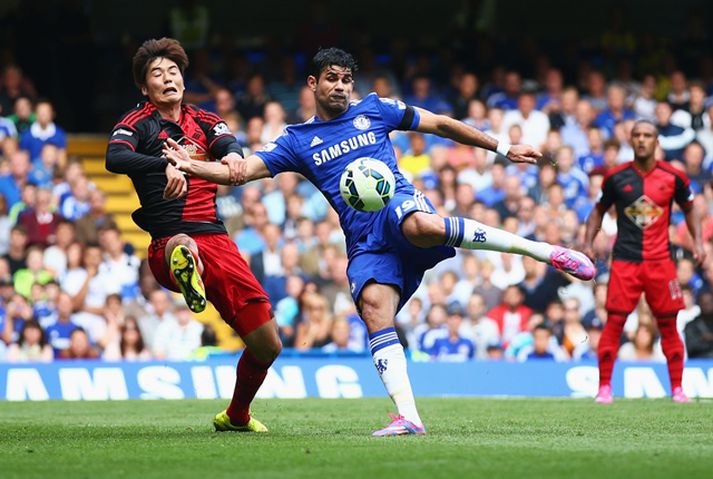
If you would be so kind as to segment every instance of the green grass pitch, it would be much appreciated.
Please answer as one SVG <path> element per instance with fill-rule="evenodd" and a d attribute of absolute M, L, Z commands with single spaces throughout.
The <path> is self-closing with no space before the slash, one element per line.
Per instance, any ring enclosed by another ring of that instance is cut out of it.
<path fill-rule="evenodd" d="M 713 478 L 713 416 L 710 403 L 674 404 L 667 400 L 620 400 L 610 407 L 597 405 L 590 400 L 545 399 L 422 399 L 418 401 L 429 432 L 426 437 L 371 438 L 370 431 L 386 424 L 391 404 L 387 399 L 333 400 L 260 400 L 254 406 L 255 415 L 272 430 L 266 434 L 214 433 L 211 422 L 214 414 L 226 406 L 224 401 L 159 401 L 0 403 L 0 476 L 4 478 L 189 478 L 212 479 L 221 477 L 284 478 L 412 477 L 417 478 L 669 478 Z"/>

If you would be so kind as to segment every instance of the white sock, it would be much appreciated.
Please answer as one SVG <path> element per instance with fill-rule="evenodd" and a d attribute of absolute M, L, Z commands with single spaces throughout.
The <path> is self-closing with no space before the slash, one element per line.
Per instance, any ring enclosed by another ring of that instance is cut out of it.
<path fill-rule="evenodd" d="M 399 415 L 418 426 L 422 426 L 422 422 L 417 410 L 407 371 L 407 364 L 405 355 L 394 328 L 386 328 L 386 329 L 369 334 L 371 351 L 375 367 L 389 395 L 397 408 Z"/>
<path fill-rule="evenodd" d="M 554 247 L 548 243 L 532 241 L 500 229 L 487 226 L 471 219 L 459 217 L 444 217 L 446 236 L 445 246 L 460 247 L 473 250 L 489 250 L 526 255 L 538 260 L 549 264 Z"/>

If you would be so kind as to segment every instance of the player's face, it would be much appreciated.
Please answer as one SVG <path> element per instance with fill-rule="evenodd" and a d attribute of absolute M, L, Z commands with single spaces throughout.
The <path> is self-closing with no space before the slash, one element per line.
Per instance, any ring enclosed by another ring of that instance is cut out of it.
<path fill-rule="evenodd" d="M 655 127 L 653 125 L 645 123 L 640 123 L 633 128 L 631 135 L 631 143 L 634 150 L 635 156 L 638 159 L 645 159 L 653 156 L 658 144 L 658 140 Z"/>
<path fill-rule="evenodd" d="M 338 66 L 332 65 L 322 71 L 318 79 L 311 76 L 308 79 L 308 84 L 315 94 L 315 98 L 318 105 L 327 112 L 333 114 L 338 114 L 347 110 L 350 98 L 353 88 L 353 78 L 351 69 Z"/>
<path fill-rule="evenodd" d="M 182 101 L 184 90 L 184 81 L 180 70 L 176 63 L 169 59 L 161 57 L 152 61 L 147 70 L 145 85 L 142 88 L 142 93 L 149 98 L 150 102 L 156 105 L 162 105 L 179 103 Z"/>

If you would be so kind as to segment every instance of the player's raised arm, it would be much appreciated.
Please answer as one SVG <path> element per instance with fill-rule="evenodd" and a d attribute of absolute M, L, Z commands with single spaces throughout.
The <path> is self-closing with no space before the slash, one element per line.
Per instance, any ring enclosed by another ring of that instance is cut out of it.
<path fill-rule="evenodd" d="M 543 155 L 530 145 L 511 145 L 501 142 L 490 136 L 462 122 L 444 115 L 435 114 L 421 108 L 415 108 L 420 116 L 419 122 L 415 129 L 420 132 L 433 134 L 456 141 L 463 144 L 482 148 L 497 152 L 514 162 L 534 163 Z"/>
<path fill-rule="evenodd" d="M 271 176 L 269 171 L 262 159 L 256 155 L 251 155 L 244 159 L 236 154 L 228 155 L 222 159 L 220 163 L 195 160 L 191 159 L 187 151 L 172 139 L 168 139 L 163 151 L 167 160 L 179 170 L 215 183 L 227 185 L 237 185 L 250 181 Z"/>

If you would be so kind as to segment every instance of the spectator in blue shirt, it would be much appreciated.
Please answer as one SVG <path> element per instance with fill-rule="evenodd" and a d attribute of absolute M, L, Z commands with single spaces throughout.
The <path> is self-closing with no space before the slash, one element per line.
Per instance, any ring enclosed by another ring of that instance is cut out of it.
<path fill-rule="evenodd" d="M 590 173 L 594 168 L 603 166 L 604 162 L 604 145 L 602 137 L 602 133 L 600 129 L 596 127 L 591 127 L 588 131 L 589 152 L 582 156 L 578 156 L 578 164 L 580 169 L 585 173 Z"/>
<path fill-rule="evenodd" d="M 459 302 L 455 301 L 448 306 L 446 323 L 447 329 L 447 336 L 436 339 L 429 353 L 434 358 L 438 360 L 449 361 L 465 361 L 473 359 L 475 352 L 475 347 L 472 341 L 462 336 L 460 331 L 462 324 L 464 311 Z"/>
<path fill-rule="evenodd" d="M 6 198 L 8 210 L 11 210 L 13 206 L 21 200 L 21 192 L 22 188 L 28 181 L 28 177 L 30 169 L 30 164 L 28 155 L 25 151 L 17 150 L 9 157 L 9 174 L 0 176 L 0 193 Z"/>
<path fill-rule="evenodd" d="M 47 342 L 51 345 L 54 352 L 54 357 L 58 358 L 61 352 L 69 347 L 71 334 L 73 330 L 78 326 L 73 322 L 71 318 L 73 311 L 73 305 L 71 296 L 67 292 L 62 292 L 58 294 L 57 303 L 57 321 L 46 329 Z"/>
<path fill-rule="evenodd" d="M 488 207 L 492 207 L 497 203 L 501 201 L 505 198 L 504 182 L 505 176 L 505 170 L 502 164 L 497 163 L 492 166 L 491 176 L 492 174 L 492 182 L 490 186 L 480 191 L 476 192 L 476 199 L 484 204 Z"/>
<path fill-rule="evenodd" d="M 532 334 L 533 338 L 532 349 L 528 352 L 522 351 L 523 354 L 519 357 L 524 357 L 525 361 L 536 360 L 556 360 L 556 357 L 551 350 L 550 346 L 552 333 L 549 327 L 545 323 L 540 323 L 534 327 Z"/>
<path fill-rule="evenodd" d="M 510 71 L 506 73 L 504 81 L 504 91 L 500 92 L 494 93 L 487 98 L 487 104 L 489 108 L 497 108 L 505 110 L 513 110 L 517 108 L 518 100 L 522 87 L 522 81 L 519 73 L 514 71 Z"/>
<path fill-rule="evenodd" d="M 685 147 L 695 138 L 695 131 L 690 128 L 683 128 L 670 122 L 672 114 L 672 108 L 667 102 L 659 102 L 656 106 L 655 112 L 657 125 L 659 132 L 659 143 L 665 154 L 666 161 L 678 160 L 682 160 Z"/>
<path fill-rule="evenodd" d="M 566 203 L 568 208 L 574 208 L 579 204 L 582 199 L 586 198 L 588 189 L 589 181 L 588 176 L 578 168 L 574 166 L 574 152 L 572 148 L 568 146 L 564 146 L 557 152 L 556 159 L 558 172 L 557 177 L 557 182 L 563 187 Z"/>
<path fill-rule="evenodd" d="M 561 112 L 562 108 L 563 82 L 562 74 L 560 70 L 556 68 L 548 68 L 545 78 L 545 91 L 537 96 L 536 109 L 544 112 L 549 115 Z"/>
<path fill-rule="evenodd" d="M 450 113 L 452 109 L 450 105 L 433 92 L 430 78 L 423 76 L 416 76 L 412 83 L 412 95 L 405 97 L 405 102 L 410 105 L 422 108 L 438 113 Z"/>
<path fill-rule="evenodd" d="M 635 113 L 625 107 L 626 93 L 623 87 L 617 84 L 614 84 L 609 87 L 607 94 L 607 108 L 600 112 L 596 118 L 594 123 L 597 127 L 601 128 L 607 133 L 608 137 L 613 137 L 614 133 L 614 128 L 617 123 L 627 120 L 636 118 Z"/>
<path fill-rule="evenodd" d="M 588 131 L 594 118 L 594 111 L 591 104 L 588 100 L 579 100 L 576 105 L 574 119 L 575 121 L 564 125 L 561 130 L 562 142 L 574 148 L 575 153 L 578 157 L 587 154 L 589 150 Z"/>
<path fill-rule="evenodd" d="M 43 145 L 47 143 L 53 144 L 59 148 L 60 159 L 59 164 L 63 167 L 66 163 L 66 135 L 63 129 L 58 126 L 54 123 L 54 112 L 52 104 L 48 101 L 42 100 L 36 104 L 36 121 L 21 135 L 19 144 L 20 148 L 29 152 L 30 158 L 33 162 L 39 159 Z"/>

